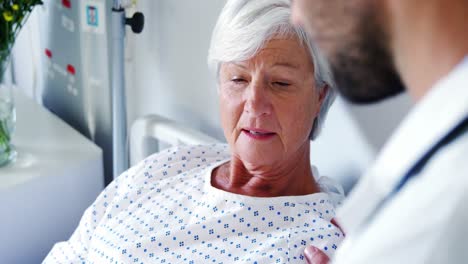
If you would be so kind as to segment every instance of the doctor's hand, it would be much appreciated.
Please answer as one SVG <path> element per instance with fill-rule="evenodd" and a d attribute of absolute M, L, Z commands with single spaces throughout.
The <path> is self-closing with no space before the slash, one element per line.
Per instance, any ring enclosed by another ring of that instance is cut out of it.
<path fill-rule="evenodd" d="M 305 248 L 304 253 L 305 256 L 308 264 L 328 264 L 330 260 L 329 260 L 328 256 L 317 248 L 313 246 L 309 246 Z"/>
<path fill-rule="evenodd" d="M 330 261 L 329 257 L 319 249 L 315 247 L 310 245 L 311 246 L 306 247 L 304 251 L 304 254 L 306 258 L 307 263 L 310 264 L 328 264 Z M 331 222 L 334 225 L 344 234 L 343 230 L 342 229 L 335 219 L 332 219 Z"/>

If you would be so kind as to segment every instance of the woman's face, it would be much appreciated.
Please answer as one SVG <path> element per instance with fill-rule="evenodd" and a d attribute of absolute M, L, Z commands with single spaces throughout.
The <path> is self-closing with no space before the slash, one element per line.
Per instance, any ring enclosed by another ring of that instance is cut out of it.
<path fill-rule="evenodd" d="M 309 54 L 304 46 L 299 43 L 296 38 L 290 39 L 273 39 L 267 42 L 262 49 L 252 58 L 246 61 L 238 62 L 222 63 L 220 71 L 220 99 L 221 119 L 224 133 L 234 156 L 251 166 L 270 166 L 275 167 L 291 158 L 300 151 L 309 146 L 309 138 L 314 118 L 319 112 L 322 99 L 316 91 L 313 64 Z"/>

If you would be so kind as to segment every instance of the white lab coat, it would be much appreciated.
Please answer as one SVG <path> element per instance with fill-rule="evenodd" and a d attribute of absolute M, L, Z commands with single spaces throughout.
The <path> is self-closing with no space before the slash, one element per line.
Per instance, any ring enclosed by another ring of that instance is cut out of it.
<path fill-rule="evenodd" d="M 439 150 L 429 161 L 420 173 L 411 178 L 397 194 L 377 209 L 382 200 L 390 194 L 406 173 L 428 150 L 457 125 L 468 115 L 468 55 L 451 73 L 437 83 L 425 97 L 413 109 L 384 148 L 375 164 L 361 180 L 338 213 L 337 218 L 347 236 L 337 253 L 333 262 L 337 264 L 370 263 L 468 263 L 468 134 L 466 129 L 462 134 Z"/>

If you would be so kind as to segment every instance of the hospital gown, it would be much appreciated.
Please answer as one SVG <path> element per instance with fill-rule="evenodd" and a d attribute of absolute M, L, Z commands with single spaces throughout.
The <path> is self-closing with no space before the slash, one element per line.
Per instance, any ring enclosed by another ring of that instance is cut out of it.
<path fill-rule="evenodd" d="M 85 212 L 76 230 L 68 241 L 57 243 L 43 263 L 305 263 L 303 252 L 306 245 L 315 245 L 331 256 L 343 238 L 341 231 L 329 222 L 335 214 L 335 207 L 340 195 L 331 191 L 299 196 L 289 196 L 265 198 L 253 197 L 231 193 L 213 187 L 210 182 L 212 170 L 230 159 L 230 154 L 227 145 L 214 144 L 207 146 L 189 146 L 172 148 L 151 156 L 121 175 L 108 186 Z M 321 186 L 332 191 L 334 186 L 328 185 Z M 325 182 L 319 179 L 319 184 Z"/>

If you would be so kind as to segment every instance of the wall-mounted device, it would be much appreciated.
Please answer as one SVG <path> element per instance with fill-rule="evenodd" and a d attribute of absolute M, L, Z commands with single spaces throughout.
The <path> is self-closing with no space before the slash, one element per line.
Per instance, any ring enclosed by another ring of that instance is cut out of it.
<path fill-rule="evenodd" d="M 117 175 L 128 167 L 128 148 L 126 128 L 126 114 L 124 84 L 124 62 L 123 57 L 124 47 L 125 25 L 130 25 L 135 32 L 142 32 L 144 19 L 142 14 L 136 14 L 130 19 L 125 18 L 125 7 L 128 1 L 96 0 L 45 0 L 41 10 L 41 46 L 43 50 L 44 80 L 42 90 L 42 99 L 45 106 L 84 135 L 92 140 L 103 149 L 104 157 L 104 163 L 105 183 L 108 184 Z"/>

